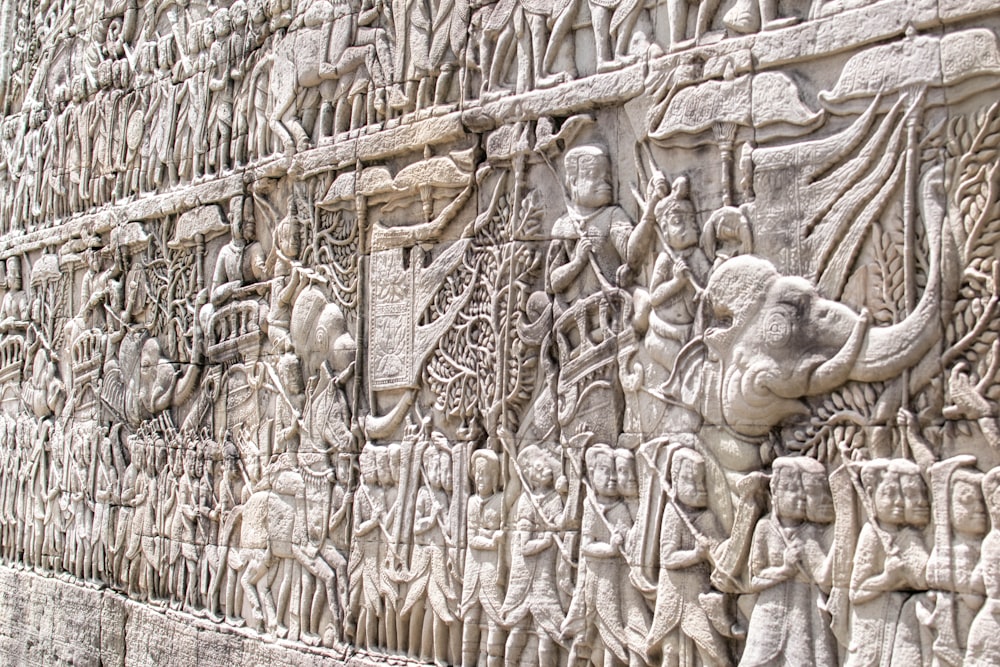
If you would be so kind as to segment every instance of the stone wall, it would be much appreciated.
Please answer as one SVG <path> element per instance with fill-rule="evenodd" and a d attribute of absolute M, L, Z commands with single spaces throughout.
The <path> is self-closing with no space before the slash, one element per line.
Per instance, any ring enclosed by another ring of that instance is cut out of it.
<path fill-rule="evenodd" d="M 297 0 L 2 2 L 0 8 L 0 559 L 0 579 L 8 590 L 0 654 L 14 664 L 291 664 L 368 659 L 467 665 L 997 664 L 1000 546 L 1000 262 L 1000 12 L 992 0 L 771 1 Z"/>

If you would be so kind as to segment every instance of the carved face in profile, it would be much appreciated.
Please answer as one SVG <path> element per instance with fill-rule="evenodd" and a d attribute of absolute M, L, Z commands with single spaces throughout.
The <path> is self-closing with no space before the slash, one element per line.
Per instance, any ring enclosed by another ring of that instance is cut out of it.
<path fill-rule="evenodd" d="M 185 458 L 185 469 L 189 477 L 193 479 L 199 479 L 202 475 L 204 471 L 204 463 L 202 458 L 197 454 L 196 450 L 192 448 L 187 451 Z"/>
<path fill-rule="evenodd" d="M 433 489 L 441 489 L 440 458 L 437 452 L 432 448 L 428 448 L 425 452 L 423 458 L 423 467 L 426 483 Z"/>
<path fill-rule="evenodd" d="M 231 25 L 229 13 L 225 8 L 218 9 L 213 17 L 215 36 L 220 40 L 228 37 L 231 31 Z"/>
<path fill-rule="evenodd" d="M 603 445 L 600 451 L 592 451 L 588 457 L 588 474 L 595 493 L 600 497 L 613 498 L 618 496 L 618 484 L 616 466 L 613 451 Z"/>
<path fill-rule="evenodd" d="M 337 468 L 336 473 L 338 482 L 343 485 L 346 485 L 350 480 L 352 464 L 350 456 L 339 456 L 336 464 Z"/>
<path fill-rule="evenodd" d="M 541 451 L 531 459 L 525 472 L 527 480 L 534 491 L 538 492 L 552 488 L 554 484 L 554 477 L 552 467 L 549 458 L 545 453 Z"/>
<path fill-rule="evenodd" d="M 363 449 L 359 457 L 359 464 L 361 476 L 364 483 L 370 486 L 375 484 L 379 481 L 379 476 L 377 464 L 377 457 L 375 451 L 369 446 Z"/>
<path fill-rule="evenodd" d="M 677 498 L 683 505 L 693 508 L 702 508 L 707 506 L 708 499 L 706 487 L 705 463 L 700 457 L 684 456 L 677 461 L 672 467 L 674 488 Z"/>
<path fill-rule="evenodd" d="M 930 506 L 925 482 L 919 474 L 900 474 L 900 484 L 904 502 L 904 515 L 906 523 L 911 526 L 922 527 L 927 525 L 930 520 Z"/>
<path fill-rule="evenodd" d="M 637 498 L 639 492 L 633 453 L 624 449 L 620 449 L 615 451 L 615 463 L 617 475 L 618 487 L 621 496 L 627 498 Z"/>
<path fill-rule="evenodd" d="M 790 464 L 781 466 L 775 466 L 771 486 L 772 498 L 774 513 L 778 518 L 794 521 L 801 521 L 807 519 L 807 497 L 803 485 L 802 476 L 797 468 Z"/>
<path fill-rule="evenodd" d="M 277 241 L 282 252 L 288 257 L 293 258 L 297 258 L 301 250 L 301 245 L 299 235 L 299 227 L 296 219 L 291 216 L 284 218 L 278 228 Z"/>
<path fill-rule="evenodd" d="M 994 531 L 1000 530 L 1000 468 L 994 468 L 985 475 L 982 486 L 984 496 L 992 525 Z"/>
<path fill-rule="evenodd" d="M 874 507 L 879 522 L 885 525 L 903 525 L 905 521 L 905 505 L 899 475 L 892 471 L 886 471 L 883 475 L 881 480 L 876 488 L 873 499 Z"/>
<path fill-rule="evenodd" d="M 233 26 L 237 31 L 246 25 L 248 16 L 246 4 L 240 0 L 236 0 L 230 8 L 231 17 Z"/>
<path fill-rule="evenodd" d="M 477 494 L 483 498 L 489 497 L 495 493 L 497 489 L 499 480 L 499 469 L 494 461 L 485 457 L 476 459 L 474 473 L 474 481 Z"/>
<path fill-rule="evenodd" d="M 806 498 L 806 514 L 809 521 L 815 523 L 824 524 L 833 522 L 835 518 L 834 504 L 831 491 L 825 473 L 820 473 L 808 471 L 803 471 L 801 476 L 803 491 Z"/>
<path fill-rule="evenodd" d="M 392 471 L 390 467 L 388 451 L 380 449 L 374 453 L 375 463 L 375 467 L 379 484 L 383 487 L 387 488 L 393 485 Z"/>
<path fill-rule="evenodd" d="M 303 380 L 300 365 L 297 358 L 292 354 L 284 354 L 279 363 L 279 375 L 282 383 L 286 391 L 292 396 L 298 395 L 303 392 Z"/>
<path fill-rule="evenodd" d="M 986 508 L 977 474 L 964 471 L 958 471 L 953 475 L 950 501 L 953 528 L 957 533 L 972 536 L 980 536 L 985 534 L 988 528 Z"/>
<path fill-rule="evenodd" d="M 572 201 L 580 207 L 596 209 L 610 205 L 613 200 L 613 191 L 610 161 L 606 152 L 595 146 L 584 146 L 568 150 L 565 161 L 568 183 Z"/>
<path fill-rule="evenodd" d="M 450 493 L 453 489 L 452 468 L 452 461 L 451 457 L 446 451 L 438 451 L 438 460 L 440 483 L 440 488 Z"/>

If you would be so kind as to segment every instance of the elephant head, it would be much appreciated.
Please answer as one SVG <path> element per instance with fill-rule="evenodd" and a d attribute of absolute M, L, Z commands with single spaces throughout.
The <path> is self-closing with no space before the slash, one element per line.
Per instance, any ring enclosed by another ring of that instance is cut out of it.
<path fill-rule="evenodd" d="M 943 281 L 941 255 L 941 227 L 944 209 L 938 198 L 940 170 L 931 170 L 924 180 L 923 219 L 927 229 L 930 251 L 929 282 L 917 305 L 905 319 L 892 326 L 870 328 L 870 318 L 866 311 L 858 313 L 842 303 L 823 297 L 811 282 L 802 277 L 782 276 L 769 261 L 755 256 L 739 256 L 724 261 L 712 274 L 703 294 L 709 323 L 702 338 L 711 359 L 720 365 L 718 394 L 708 397 L 708 407 L 736 432 L 748 436 L 761 436 L 790 416 L 807 412 L 803 398 L 827 393 L 850 381 L 871 382 L 891 380 L 921 361 L 941 336 L 940 318 Z"/>
<path fill-rule="evenodd" d="M 355 357 L 355 341 L 347 330 L 347 326 L 343 311 L 316 286 L 310 285 L 302 290 L 294 300 L 289 327 L 289 336 L 294 352 L 302 362 L 307 378 L 317 377 L 325 361 L 329 361 L 335 371 L 341 371 L 348 367 Z"/>

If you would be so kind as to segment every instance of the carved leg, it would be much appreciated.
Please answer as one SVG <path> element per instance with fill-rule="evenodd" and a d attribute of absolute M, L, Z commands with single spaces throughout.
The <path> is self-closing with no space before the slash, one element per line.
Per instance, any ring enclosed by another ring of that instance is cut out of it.
<path fill-rule="evenodd" d="M 478 665 L 480 646 L 480 622 L 482 615 L 482 607 L 477 605 L 466 613 L 464 620 L 462 638 L 462 663 L 463 667 L 474 667 Z"/>
<path fill-rule="evenodd" d="M 611 51 L 610 42 L 611 11 L 607 8 L 592 2 L 589 2 L 592 19 L 592 27 L 594 32 L 597 70 L 599 72 L 607 71 L 613 67 L 613 55 Z"/>

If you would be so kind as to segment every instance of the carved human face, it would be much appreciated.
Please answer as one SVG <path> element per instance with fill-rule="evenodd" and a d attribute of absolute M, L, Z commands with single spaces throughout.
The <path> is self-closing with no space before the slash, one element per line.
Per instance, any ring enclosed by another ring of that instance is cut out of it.
<path fill-rule="evenodd" d="M 349 483 L 351 474 L 352 463 L 350 457 L 342 456 L 337 458 L 337 479 L 340 484 L 345 485 Z"/>
<path fill-rule="evenodd" d="M 988 527 L 986 509 L 980 486 L 967 479 L 957 478 L 952 481 L 951 505 L 952 521 L 955 531 L 960 534 L 972 536 L 980 536 L 986 534 Z"/>
<path fill-rule="evenodd" d="M 996 485 L 989 493 L 988 497 L 985 498 L 990 516 L 992 525 L 994 530 L 1000 530 L 1000 485 Z M 989 490 L 988 486 L 984 487 Z"/>
<path fill-rule="evenodd" d="M 86 255 L 88 268 L 93 272 L 98 272 L 102 267 L 102 263 L 99 251 L 95 249 L 87 251 Z"/>
<path fill-rule="evenodd" d="M 20 266 L 12 262 L 8 262 L 7 267 L 7 275 L 6 277 L 7 289 L 11 291 L 19 291 L 23 288 L 23 283 L 20 270 Z"/>
<path fill-rule="evenodd" d="M 552 487 L 554 483 L 553 472 L 549 464 L 548 458 L 543 454 L 539 454 L 530 462 L 526 475 L 529 483 L 534 491 L 541 491 Z"/>
<path fill-rule="evenodd" d="M 496 467 L 488 459 L 478 459 L 474 472 L 474 480 L 477 494 L 483 498 L 488 497 L 495 493 L 498 483 L 499 472 Z"/>
<path fill-rule="evenodd" d="M 671 248 L 678 250 L 683 250 L 694 246 L 698 243 L 699 237 L 696 220 L 693 215 L 682 211 L 675 211 L 665 216 L 663 223 L 665 235 Z"/>
<path fill-rule="evenodd" d="M 380 485 L 387 488 L 392 486 L 394 482 L 389 460 L 389 456 L 386 451 L 380 450 L 375 453 L 376 469 L 378 477 L 378 481 Z"/>
<path fill-rule="evenodd" d="M 246 6 L 243 2 L 237 1 L 230 8 L 230 10 L 233 26 L 238 30 L 246 25 L 248 16 Z"/>
<path fill-rule="evenodd" d="M 424 456 L 424 472 L 427 484 L 432 488 L 436 489 L 441 488 L 440 461 L 436 453 L 431 453 Z"/>
<path fill-rule="evenodd" d="M 610 175 L 610 162 L 607 155 L 581 155 L 578 160 L 575 178 L 571 179 L 571 191 L 573 202 L 584 208 L 597 209 L 610 205 L 613 200 L 613 188 Z"/>
<path fill-rule="evenodd" d="M 809 521 L 823 524 L 833 522 L 835 518 L 834 505 L 831 491 L 825 474 L 806 472 L 802 472 L 802 480 L 803 490 L 806 497 L 806 514 Z"/>
<path fill-rule="evenodd" d="M 367 485 L 373 485 L 377 483 L 379 478 L 377 466 L 377 461 L 375 453 L 370 448 L 363 449 L 359 457 L 359 466 L 363 482 Z"/>
<path fill-rule="evenodd" d="M 224 8 L 217 11 L 213 18 L 215 35 L 220 40 L 227 38 L 231 31 L 231 24 L 229 14 Z"/>
<path fill-rule="evenodd" d="M 617 474 L 614 457 L 607 453 L 601 453 L 593 458 L 589 471 L 590 479 L 596 494 L 600 497 L 609 498 L 613 498 L 618 496 L 618 487 Z"/>
<path fill-rule="evenodd" d="M 192 450 L 188 453 L 189 459 L 189 475 L 195 479 L 199 479 L 203 476 L 205 469 L 205 462 L 203 457 L 199 456 L 197 452 Z"/>
<path fill-rule="evenodd" d="M 619 491 L 622 496 L 626 498 L 633 498 L 638 497 L 638 483 L 635 470 L 635 463 L 632 457 L 620 452 L 616 456 L 615 461 Z"/>
<path fill-rule="evenodd" d="M 245 215 L 244 219 L 243 219 L 240 232 L 243 240 L 248 244 L 256 240 L 256 224 L 253 215 Z"/>
<path fill-rule="evenodd" d="M 202 43 L 204 48 L 207 49 L 215 41 L 215 30 L 211 20 L 206 20 L 202 27 Z"/>
<path fill-rule="evenodd" d="M 146 375 L 155 370 L 159 362 L 159 345 L 155 339 L 151 339 L 143 345 L 141 350 L 140 367 L 141 374 Z"/>
<path fill-rule="evenodd" d="M 904 517 L 907 524 L 919 527 L 926 526 L 930 520 L 930 508 L 926 486 L 923 479 L 919 475 L 911 474 L 905 474 L 900 476 L 900 484 L 904 502 Z"/>
<path fill-rule="evenodd" d="M 885 473 L 877 487 L 873 499 L 876 516 L 881 523 L 888 525 L 901 525 L 905 523 L 905 506 L 899 476 L 895 473 L 890 471 Z"/>
<path fill-rule="evenodd" d="M 301 248 L 298 225 L 290 220 L 285 220 L 279 228 L 278 241 L 281 251 L 288 257 L 295 258 L 299 255 Z"/>
<path fill-rule="evenodd" d="M 450 493 L 453 488 L 452 465 L 452 460 L 450 455 L 445 452 L 439 452 L 439 460 L 440 488 Z"/>
<path fill-rule="evenodd" d="M 685 459 L 680 462 L 674 482 L 677 499 L 687 507 L 696 508 L 706 507 L 708 499 L 705 478 L 705 467 L 704 462 L 690 459 Z"/>
<path fill-rule="evenodd" d="M 794 469 L 784 467 L 775 470 L 774 474 L 776 478 L 772 486 L 772 499 L 774 511 L 778 518 L 793 521 L 801 521 L 807 519 L 807 499 L 800 474 Z"/>
<path fill-rule="evenodd" d="M 296 359 L 283 360 L 279 367 L 281 375 L 281 380 L 287 392 L 293 396 L 302 393 L 303 389 L 303 382 L 300 365 Z"/>

